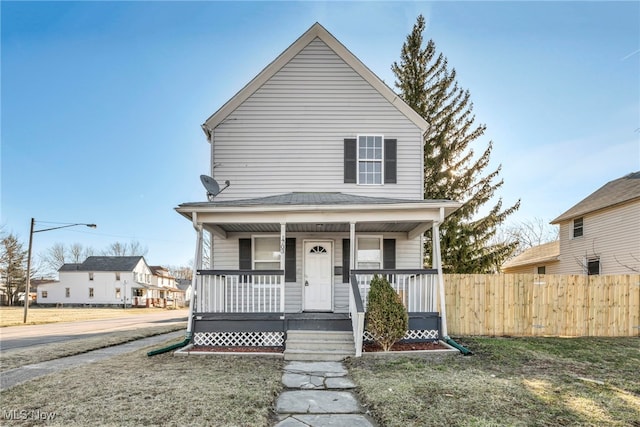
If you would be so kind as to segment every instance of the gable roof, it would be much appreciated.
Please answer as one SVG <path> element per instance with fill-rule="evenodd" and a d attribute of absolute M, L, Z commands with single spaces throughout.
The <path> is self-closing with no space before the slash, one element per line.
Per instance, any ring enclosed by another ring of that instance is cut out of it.
<path fill-rule="evenodd" d="M 517 256 L 509 260 L 502 265 L 502 270 L 506 269 L 549 262 L 558 261 L 560 250 L 559 242 L 558 240 L 550 242 L 529 248 Z"/>
<path fill-rule="evenodd" d="M 64 264 L 58 271 L 133 271 L 141 259 L 145 259 L 141 256 L 89 256 L 84 262 L 79 264 L 75 263 Z"/>
<path fill-rule="evenodd" d="M 554 224 L 580 216 L 592 212 L 613 206 L 636 199 L 640 199 L 640 170 L 626 175 L 618 179 L 609 182 L 581 201 L 552 221 L 550 222 Z"/>
<path fill-rule="evenodd" d="M 232 112 L 236 109 L 312 41 L 317 38 L 324 42 L 330 48 L 357 73 L 420 129 L 424 133 L 429 125 L 421 116 L 407 104 L 388 86 L 320 24 L 316 22 L 301 36 L 218 110 L 206 120 L 202 127 L 209 140 L 211 140 L 211 132 L 218 125 Z"/>

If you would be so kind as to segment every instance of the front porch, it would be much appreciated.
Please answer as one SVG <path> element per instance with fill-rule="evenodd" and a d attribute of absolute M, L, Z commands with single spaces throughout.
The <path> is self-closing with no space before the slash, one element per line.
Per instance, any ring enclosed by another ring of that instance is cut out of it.
<path fill-rule="evenodd" d="M 399 296 L 409 313 L 409 327 L 403 341 L 412 342 L 437 341 L 442 338 L 442 324 L 438 306 L 438 271 L 434 269 L 403 270 L 399 269 L 383 269 L 379 270 L 351 270 L 349 313 L 321 312 L 285 313 L 285 289 L 284 270 L 198 270 L 196 278 L 196 298 L 192 320 L 193 344 L 197 346 L 225 347 L 229 346 L 274 347 L 288 348 L 289 337 L 295 331 L 312 331 L 324 341 L 324 332 L 347 332 L 352 350 L 348 355 L 361 356 L 363 342 L 373 341 L 366 329 L 364 322 L 370 282 L 375 274 L 386 277 Z"/>
<path fill-rule="evenodd" d="M 444 200 L 407 200 L 357 196 L 338 193 L 292 193 L 283 195 L 244 200 L 216 200 L 208 202 L 183 204 L 176 210 L 192 221 L 198 235 L 197 239 L 189 329 L 196 346 L 292 346 L 291 331 L 318 331 L 317 335 L 342 332 L 340 340 L 350 339 L 351 355 L 361 356 L 363 342 L 371 338 L 366 332 L 364 323 L 370 282 L 375 274 L 386 276 L 410 314 L 410 326 L 405 340 L 436 341 L 446 335 L 445 311 L 439 249 L 439 226 L 460 204 Z M 432 230 L 433 266 L 424 270 L 424 232 Z M 294 333 L 301 342 L 309 338 Z"/>

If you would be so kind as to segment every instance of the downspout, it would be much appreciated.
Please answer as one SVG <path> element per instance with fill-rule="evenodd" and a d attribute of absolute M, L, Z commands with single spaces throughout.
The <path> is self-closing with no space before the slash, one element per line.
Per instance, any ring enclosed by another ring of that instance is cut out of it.
<path fill-rule="evenodd" d="M 445 295 L 440 244 L 439 225 L 444 219 L 444 209 L 440 207 L 440 222 L 434 222 L 432 231 L 433 245 L 433 260 L 438 272 L 438 280 L 440 301 L 441 325 L 443 341 L 460 351 L 464 355 L 472 355 L 472 352 L 468 349 L 455 342 L 452 338 L 448 336 L 446 313 Z"/>
<path fill-rule="evenodd" d="M 192 339 L 193 321 L 195 301 L 197 295 L 196 286 L 197 269 L 200 268 L 201 261 L 202 245 L 203 234 L 202 225 L 197 225 L 197 215 L 194 211 L 193 216 L 193 225 L 197 232 L 197 237 L 196 250 L 194 260 L 194 265 L 192 275 L 192 282 L 191 286 L 192 292 L 189 307 L 189 312 L 185 339 L 181 342 L 162 348 L 148 352 L 147 355 L 149 357 L 182 348 L 190 343 Z"/>

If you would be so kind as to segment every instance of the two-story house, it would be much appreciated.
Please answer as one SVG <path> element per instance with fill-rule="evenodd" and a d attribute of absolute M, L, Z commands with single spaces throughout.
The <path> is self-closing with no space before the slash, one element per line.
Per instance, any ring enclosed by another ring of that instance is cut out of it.
<path fill-rule="evenodd" d="M 42 305 L 73 305 L 118 306 L 128 307 L 135 306 L 145 307 L 158 305 L 158 287 L 152 284 L 152 271 L 142 256 L 91 256 L 81 263 L 68 263 L 59 268 L 59 282 L 39 285 L 37 289 L 37 304 Z"/>
<path fill-rule="evenodd" d="M 506 273 L 565 274 L 611 275 L 616 274 L 637 274 L 640 270 L 640 172 L 634 172 L 607 183 L 555 219 L 551 223 L 559 226 L 559 240 L 529 249 L 503 265 L 502 271 Z"/>
<path fill-rule="evenodd" d="M 188 326 L 195 345 L 286 345 L 285 357 L 293 358 L 291 341 L 296 331 L 343 331 L 352 339 L 350 354 L 360 355 L 369 282 L 375 273 L 387 275 L 410 312 L 410 338 L 436 340 L 446 334 L 441 273 L 438 264 L 424 269 L 424 232 L 433 228 L 435 259 L 439 259 L 439 224 L 461 204 L 447 200 L 425 200 L 423 188 L 423 136 L 429 125 L 395 93 L 321 25 L 315 24 L 201 125 L 211 148 L 211 175 L 219 182 L 230 181 L 230 186 L 211 200 L 181 204 L 176 210 L 192 222 L 197 234 L 195 289 Z"/>
<path fill-rule="evenodd" d="M 185 303 L 185 291 L 178 288 L 176 278 L 172 276 L 168 268 L 161 266 L 149 266 L 152 273 L 151 280 L 151 284 L 157 289 L 158 304 L 162 304 L 162 306 L 175 307 L 184 307 Z"/>

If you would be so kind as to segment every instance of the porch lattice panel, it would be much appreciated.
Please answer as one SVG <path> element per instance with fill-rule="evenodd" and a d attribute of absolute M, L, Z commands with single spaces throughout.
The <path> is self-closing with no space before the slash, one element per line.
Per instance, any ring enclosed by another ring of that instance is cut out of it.
<path fill-rule="evenodd" d="M 284 346 L 284 332 L 199 332 L 194 334 L 194 344 L 205 346 Z"/>
<path fill-rule="evenodd" d="M 408 330 L 403 337 L 402 340 L 435 340 L 439 339 L 439 335 L 438 330 Z M 363 340 L 366 342 L 370 342 L 374 341 L 374 337 L 370 332 L 365 330 L 363 336 Z"/>

